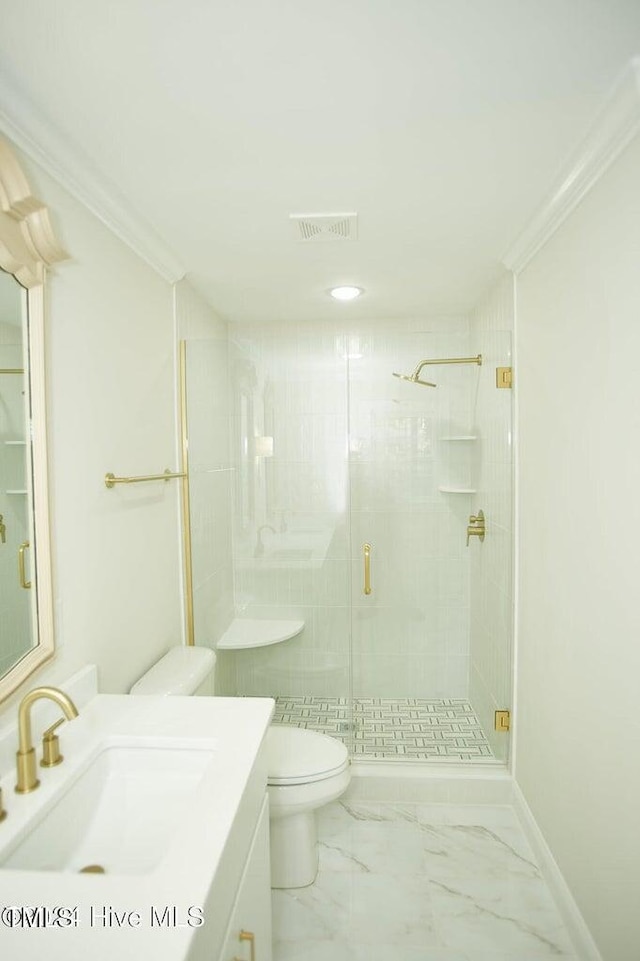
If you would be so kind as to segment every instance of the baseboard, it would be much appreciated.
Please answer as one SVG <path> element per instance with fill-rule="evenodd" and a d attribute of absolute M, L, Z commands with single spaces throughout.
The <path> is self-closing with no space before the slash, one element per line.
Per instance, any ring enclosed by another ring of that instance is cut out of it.
<path fill-rule="evenodd" d="M 409 763 L 386 761 L 369 762 L 354 760 L 352 764 L 352 779 L 346 796 L 353 801 L 391 803 L 424 802 L 463 804 L 512 804 L 512 777 L 503 764 L 496 762 L 476 765 L 457 762 Z"/>
<path fill-rule="evenodd" d="M 581 961 L 603 961 L 602 956 L 590 932 L 556 861 L 517 782 L 513 783 L 513 806 L 533 851 L 540 869 L 560 912 L 577 955 Z"/>

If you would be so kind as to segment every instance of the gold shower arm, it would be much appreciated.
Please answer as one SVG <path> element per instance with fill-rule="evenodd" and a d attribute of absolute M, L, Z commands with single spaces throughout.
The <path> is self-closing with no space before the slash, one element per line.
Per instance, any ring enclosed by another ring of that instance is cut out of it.
<path fill-rule="evenodd" d="M 479 354 L 474 357 L 459 358 L 427 359 L 421 361 L 418 365 L 412 376 L 417 377 L 423 367 L 429 365 L 452 364 L 471 364 L 482 365 L 482 355 Z"/>
<path fill-rule="evenodd" d="M 127 484 L 161 480 L 166 481 L 176 478 L 181 478 L 186 477 L 186 472 L 173 472 L 167 468 L 162 474 L 143 475 L 130 477 L 118 477 L 111 473 L 105 474 L 105 487 L 112 488 L 117 484 Z"/>
<path fill-rule="evenodd" d="M 403 380 L 431 387 L 438 386 L 434 383 L 421 380 L 419 375 L 424 366 L 432 365 L 453 364 L 471 364 L 482 365 L 482 355 L 479 354 L 473 357 L 455 358 L 427 359 L 423 359 L 417 366 L 411 375 L 394 372 L 393 376 Z"/>

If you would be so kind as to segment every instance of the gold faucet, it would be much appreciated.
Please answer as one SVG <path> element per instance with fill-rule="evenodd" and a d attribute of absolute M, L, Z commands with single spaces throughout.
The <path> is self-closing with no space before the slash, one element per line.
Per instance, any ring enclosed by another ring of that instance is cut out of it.
<path fill-rule="evenodd" d="M 72 700 L 65 694 L 56 688 L 43 686 L 32 690 L 21 701 L 18 712 L 19 748 L 16 755 L 17 763 L 17 781 L 15 789 L 17 793 L 27 793 L 37 788 L 40 783 L 36 776 L 36 769 L 35 750 L 32 744 L 31 729 L 31 707 L 38 699 L 45 698 L 55 701 L 64 713 L 67 720 L 72 720 L 78 716 L 78 712 Z M 47 733 L 52 731 L 51 727 Z"/>

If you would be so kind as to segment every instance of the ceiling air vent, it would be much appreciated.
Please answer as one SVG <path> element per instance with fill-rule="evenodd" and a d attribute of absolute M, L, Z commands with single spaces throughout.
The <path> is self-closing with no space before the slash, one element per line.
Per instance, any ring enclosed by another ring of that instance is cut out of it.
<path fill-rule="evenodd" d="M 357 213 L 332 213 L 330 214 L 290 214 L 290 218 L 295 234 L 296 240 L 300 242 L 319 242 L 357 240 Z"/>

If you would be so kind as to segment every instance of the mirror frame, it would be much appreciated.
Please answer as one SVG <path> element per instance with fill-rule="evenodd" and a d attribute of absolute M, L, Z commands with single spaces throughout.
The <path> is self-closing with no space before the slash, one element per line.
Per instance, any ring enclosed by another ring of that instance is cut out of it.
<path fill-rule="evenodd" d="M 34 196 L 20 164 L 6 140 L 0 137 L 0 266 L 26 290 L 29 368 L 28 375 L 31 434 L 30 458 L 32 474 L 31 495 L 31 524 L 35 533 L 34 570 L 36 616 L 32 619 L 37 629 L 34 645 L 0 680 L 0 703 L 17 689 L 31 674 L 54 654 L 54 629 L 48 482 L 45 369 L 45 283 L 47 267 L 69 257 L 58 242 L 50 222 L 47 207 Z"/>

